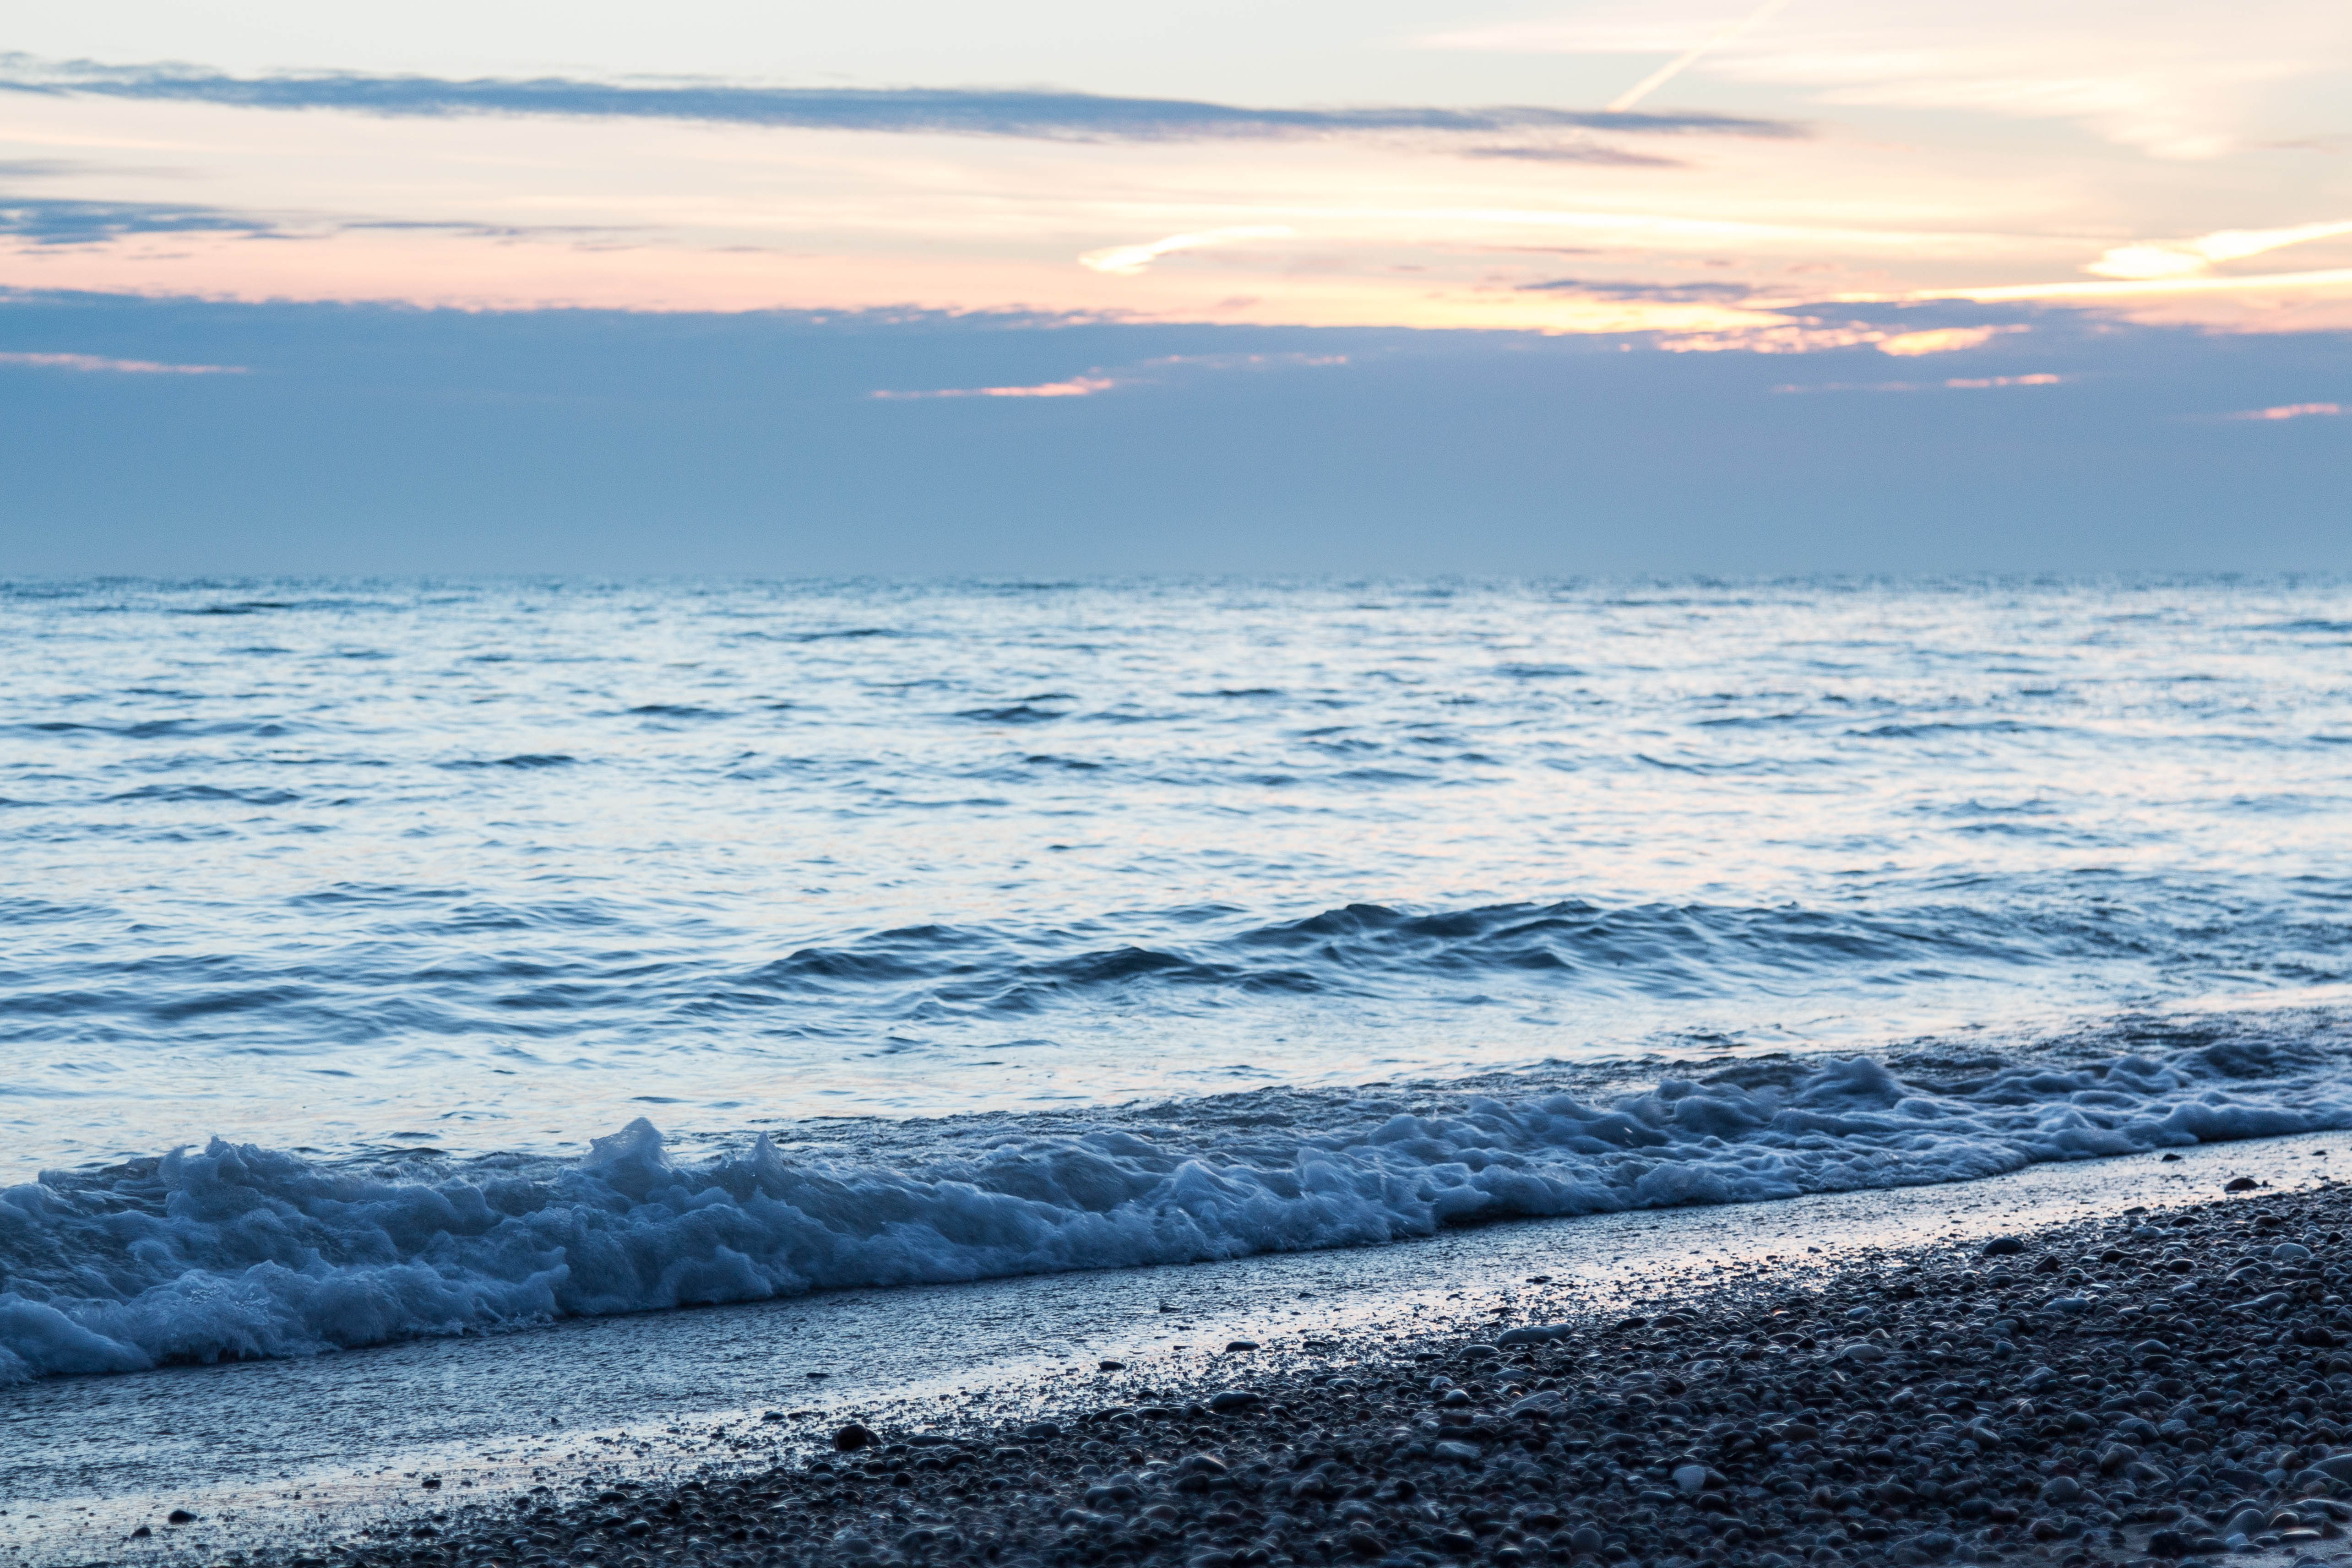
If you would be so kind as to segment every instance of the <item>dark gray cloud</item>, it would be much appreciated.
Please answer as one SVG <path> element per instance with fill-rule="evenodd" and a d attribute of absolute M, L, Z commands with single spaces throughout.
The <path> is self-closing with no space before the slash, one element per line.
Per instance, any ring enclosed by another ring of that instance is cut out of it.
<path fill-rule="evenodd" d="M 38 245 L 59 246 L 95 244 L 131 235 L 183 233 L 231 233 L 259 236 L 278 232 L 269 221 L 205 206 L 173 204 L 35 198 L 0 192 L 0 234 Z"/>
<path fill-rule="evenodd" d="M 0 235 L 44 246 L 92 245 L 131 235 L 196 233 L 226 234 L 277 240 L 315 238 L 347 230 L 425 230 L 486 238 L 560 237 L 626 244 L 638 231 L 618 226 L 490 225 L 478 223 L 350 217 L 299 213 L 274 217 L 196 204 L 32 197 L 0 190 Z M 41 172 L 0 162 L 0 178 Z"/>
<path fill-rule="evenodd" d="M 1792 137 L 1803 131 L 1789 122 L 1736 116 L 1567 110 L 1542 107 L 1260 109 L 1199 101 L 1023 89 L 783 88 L 698 81 L 600 82 L 567 78 L 468 79 L 330 73 L 236 77 L 184 65 L 110 66 L 90 62 L 49 63 L 16 54 L 0 54 L 0 90 L 200 102 L 278 110 L 324 109 L 389 116 L 521 115 L 655 119 L 759 126 L 1109 141 L 1295 139 L 1342 135 L 1496 135 L 1570 137 L 1593 132 Z M 1552 154 L 1567 159 L 1622 158 L 1571 141 Z"/>

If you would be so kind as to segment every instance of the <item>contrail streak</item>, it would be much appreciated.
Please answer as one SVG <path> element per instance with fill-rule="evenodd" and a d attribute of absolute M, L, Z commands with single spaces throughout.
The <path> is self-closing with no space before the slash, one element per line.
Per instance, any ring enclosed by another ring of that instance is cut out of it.
<path fill-rule="evenodd" d="M 1790 0 L 1767 0 L 1748 16 L 1716 32 L 1655 71 L 1606 106 L 1607 112 L 1624 112 L 1710 51 L 1734 40 L 1771 17 L 1787 5 Z"/>

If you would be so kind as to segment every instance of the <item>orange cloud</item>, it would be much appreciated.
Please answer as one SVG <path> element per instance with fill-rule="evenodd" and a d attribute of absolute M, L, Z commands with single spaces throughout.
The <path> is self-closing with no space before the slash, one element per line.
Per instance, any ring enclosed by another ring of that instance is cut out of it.
<path fill-rule="evenodd" d="M 2031 329 L 2021 324 L 1929 329 L 1893 335 L 1880 340 L 1874 346 L 1880 352 L 1897 357 L 1915 357 L 1975 349 L 1999 336 L 2025 332 Z"/>
<path fill-rule="evenodd" d="M 2282 247 L 2352 234 L 2352 222 L 2331 222 L 2270 230 L 2228 230 L 2180 241 L 2137 243 L 2110 249 L 2084 270 L 2108 278 L 2137 281 L 2189 277 L 2204 274 L 2220 262 L 2242 259 Z"/>

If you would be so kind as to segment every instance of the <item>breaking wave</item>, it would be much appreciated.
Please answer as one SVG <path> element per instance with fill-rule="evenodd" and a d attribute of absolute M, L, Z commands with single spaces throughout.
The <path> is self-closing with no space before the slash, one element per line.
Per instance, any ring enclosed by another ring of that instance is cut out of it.
<path fill-rule="evenodd" d="M 656 1128 L 641 1118 L 568 1163 L 506 1156 L 392 1167 L 317 1165 L 288 1152 L 223 1142 L 108 1170 L 56 1174 L 0 1192 L 0 1382 L 252 1356 L 283 1356 L 592 1315 L 769 1298 L 825 1288 L 950 1281 L 1387 1243 L 1460 1224 L 1969 1180 L 2029 1165 L 2352 1125 L 2352 1072 L 2333 1025 L 2140 1031 L 2142 1046 L 2085 1061 L 2059 1050 L 1969 1075 L 1861 1059 L 1763 1061 L 1614 1096 L 1490 1083 L 1267 1093 L 1095 1113 L 1075 1128 L 1043 1117 L 897 1125 L 887 1154 L 786 1150 L 769 1139 L 698 1166 L 674 1164 Z"/>

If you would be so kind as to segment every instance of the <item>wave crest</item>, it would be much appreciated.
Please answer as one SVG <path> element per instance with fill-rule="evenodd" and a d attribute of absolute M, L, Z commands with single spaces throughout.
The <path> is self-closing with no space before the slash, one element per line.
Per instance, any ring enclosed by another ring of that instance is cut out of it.
<path fill-rule="evenodd" d="M 2352 1090 L 2336 1052 L 2309 1040 L 2231 1038 L 2087 1063 L 2022 1062 L 1964 1082 L 1920 1083 L 1865 1058 L 1810 1063 L 1779 1082 L 1673 1079 L 1601 1104 L 1558 1092 L 1508 1099 L 1474 1092 L 1416 1112 L 1382 1089 L 1320 1092 L 1312 1121 L 1221 1113 L 1213 1101 L 1160 1110 L 1160 1123 L 1113 1111 L 1086 1131 L 1011 1134 L 975 1152 L 945 1135 L 898 1161 L 787 1154 L 763 1133 L 749 1149 L 690 1168 L 672 1162 L 660 1132 L 640 1118 L 570 1163 L 494 1158 L 419 1174 L 319 1166 L 286 1152 L 224 1141 L 103 1172 L 53 1173 L 0 1194 L 0 1382 L 235 1357 L 289 1355 L 590 1315 L 778 1297 L 824 1288 L 934 1282 L 1384 1243 L 1458 1224 L 1974 1179 L 2037 1163 L 2352 1125 Z"/>

